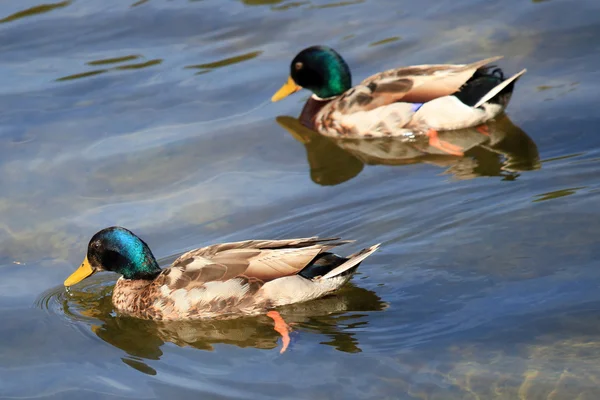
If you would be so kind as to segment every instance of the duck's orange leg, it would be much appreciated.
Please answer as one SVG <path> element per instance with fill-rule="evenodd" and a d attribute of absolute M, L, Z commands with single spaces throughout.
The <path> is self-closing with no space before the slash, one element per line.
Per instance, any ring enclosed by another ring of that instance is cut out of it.
<path fill-rule="evenodd" d="M 288 325 L 277 311 L 269 311 L 266 315 L 274 320 L 275 325 L 274 326 L 274 330 L 278 332 L 282 337 L 282 348 L 280 351 L 281 354 L 285 352 L 288 347 L 290 343 L 290 338 L 289 333 L 291 330 L 290 326 Z"/>
<path fill-rule="evenodd" d="M 482 134 L 486 136 L 490 136 L 489 129 L 489 128 L 486 124 L 482 124 L 477 127 L 476 128 L 477 131 Z"/>
<path fill-rule="evenodd" d="M 440 150 L 452 155 L 459 156 L 464 156 L 464 154 L 461 147 L 452 144 L 446 141 L 440 140 L 437 131 L 433 129 L 429 129 L 426 134 L 429 139 L 429 145 Z"/>

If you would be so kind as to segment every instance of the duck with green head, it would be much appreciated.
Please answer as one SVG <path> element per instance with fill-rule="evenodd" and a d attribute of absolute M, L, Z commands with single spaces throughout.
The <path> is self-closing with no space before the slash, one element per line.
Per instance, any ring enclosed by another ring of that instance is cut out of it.
<path fill-rule="evenodd" d="M 518 78 L 525 73 L 525 69 L 506 79 L 502 70 L 489 64 L 502 57 L 493 57 L 472 63 L 455 65 L 447 64 L 410 66 L 390 70 L 373 75 L 352 88 L 350 67 L 335 50 L 325 46 L 314 46 L 302 50 L 293 60 L 290 67 L 290 76 L 286 84 L 273 95 L 272 101 L 278 101 L 304 88 L 313 92 L 302 111 L 299 121 L 325 136 L 351 138 L 398 137 L 426 134 L 431 145 L 450 154 L 463 155 L 458 149 L 438 139 L 437 131 L 476 127 L 498 116 L 507 106 Z"/>
<path fill-rule="evenodd" d="M 379 245 L 375 245 L 346 257 L 341 257 L 327 251 L 337 246 L 348 242 L 332 238 L 320 239 L 316 237 L 281 240 L 253 240 L 212 245 L 190 251 L 182 255 L 169 267 L 161 269 L 147 244 L 132 232 L 122 227 L 110 227 L 96 233 L 89 242 L 86 257 L 80 267 L 64 281 L 64 286 L 70 287 L 99 271 L 110 271 L 122 275 L 117 281 L 113 291 L 112 304 L 120 314 L 146 319 L 165 321 L 231 317 L 264 313 L 275 320 L 275 329 L 284 336 L 284 348 L 289 340 L 289 329 L 274 308 L 279 306 L 312 300 L 334 292 L 347 282 L 363 260 L 376 251 Z"/>

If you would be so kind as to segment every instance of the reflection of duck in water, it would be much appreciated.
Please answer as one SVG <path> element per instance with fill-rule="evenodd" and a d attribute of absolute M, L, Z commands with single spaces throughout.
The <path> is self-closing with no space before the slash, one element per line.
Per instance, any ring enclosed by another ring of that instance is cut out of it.
<path fill-rule="evenodd" d="M 464 65 L 422 65 L 393 69 L 372 76 L 352 88 L 350 68 L 339 54 L 329 47 L 315 46 L 302 50 L 293 60 L 290 67 L 290 76 L 286 84 L 273 96 L 272 101 L 278 101 L 303 88 L 309 89 L 313 94 L 306 103 L 300 117 L 301 122 L 323 135 L 338 138 L 354 138 L 401 137 L 418 133 L 428 138 L 429 145 L 451 154 L 460 155 L 460 151 L 439 138 L 438 131 L 452 130 L 475 127 L 496 117 L 507 107 L 516 80 L 525 73 L 525 69 L 509 78 L 504 77 L 502 70 L 488 64 L 502 57 L 494 57 Z"/>
<path fill-rule="evenodd" d="M 262 317 L 250 317 L 221 320 L 175 321 L 153 321 L 114 315 L 110 294 L 112 288 L 105 286 L 99 291 L 97 285 L 93 290 L 72 291 L 71 296 L 63 296 L 61 307 L 69 318 L 76 320 L 91 320 L 92 331 L 103 340 L 123 350 L 133 358 L 123 358 L 124 363 L 144 372 L 153 374 L 153 370 L 140 359 L 160 359 L 163 353 L 161 347 L 168 342 L 183 347 L 187 346 L 203 350 L 212 350 L 214 344 L 227 344 L 245 348 L 272 349 L 276 347 L 279 336 L 272 328 L 272 323 Z M 282 307 L 280 311 L 288 322 L 302 331 L 307 330 L 330 337 L 330 341 L 324 343 L 344 352 L 360 352 L 359 344 L 353 334 L 345 329 L 358 324 L 367 324 L 364 314 L 348 315 L 353 312 L 378 311 L 384 310 L 388 306 L 373 292 L 348 284 L 333 296 L 327 296 L 309 302 Z"/>
<path fill-rule="evenodd" d="M 274 308 L 316 299 L 334 292 L 343 286 L 350 278 L 363 260 L 376 251 L 379 245 L 375 245 L 346 257 L 341 257 L 327 251 L 349 241 L 340 241 L 336 238 L 320 239 L 315 237 L 284 240 L 254 240 L 214 245 L 190 251 L 182 255 L 168 268 L 161 269 L 146 243 L 130 231 L 120 227 L 112 227 L 101 230 L 93 236 L 89 243 L 86 258 L 82 264 L 64 283 L 67 288 L 100 271 L 111 271 L 123 275 L 117 282 L 113 291 L 112 300 L 117 311 L 121 314 L 144 319 L 168 321 L 210 318 L 229 318 L 241 315 L 256 315 L 264 312 L 275 321 L 275 330 L 282 334 L 284 343 L 283 352 L 289 342 L 289 328 Z"/>
<path fill-rule="evenodd" d="M 539 155 L 535 143 L 525 132 L 511 122 L 505 114 L 496 119 L 476 128 L 440 132 L 439 136 L 443 141 L 464 153 L 465 157 L 459 157 L 443 152 L 439 148 L 431 146 L 427 137 L 422 135 L 403 138 L 353 139 L 336 139 L 324 137 L 303 125 L 296 118 L 284 116 L 277 117 L 277 122 L 292 134 L 292 136 L 305 145 L 312 179 L 316 183 L 323 185 L 335 185 L 351 179 L 362 171 L 363 165 L 402 165 L 418 163 L 427 163 L 447 168 L 447 172 L 459 179 L 469 179 L 479 176 L 506 176 L 506 179 L 514 179 L 520 171 L 539 169 Z"/>

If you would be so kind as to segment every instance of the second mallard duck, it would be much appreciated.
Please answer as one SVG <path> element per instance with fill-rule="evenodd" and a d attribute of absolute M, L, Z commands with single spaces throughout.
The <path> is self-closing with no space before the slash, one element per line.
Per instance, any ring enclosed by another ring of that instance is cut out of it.
<path fill-rule="evenodd" d="M 353 88 L 349 66 L 336 51 L 326 46 L 313 46 L 303 50 L 293 59 L 290 69 L 290 76 L 286 84 L 272 97 L 272 101 L 278 101 L 304 88 L 313 92 L 303 109 L 299 120 L 323 135 L 334 137 L 357 138 L 390 137 L 424 133 L 429 136 L 431 145 L 452 154 L 455 150 L 438 139 L 437 131 L 475 127 L 498 116 L 507 106 L 518 78 L 525 73 L 525 69 L 506 79 L 502 70 L 490 64 L 503 57 L 492 57 L 469 64 L 451 65 L 423 65 L 398 68 L 376 74 L 366 79 Z"/>

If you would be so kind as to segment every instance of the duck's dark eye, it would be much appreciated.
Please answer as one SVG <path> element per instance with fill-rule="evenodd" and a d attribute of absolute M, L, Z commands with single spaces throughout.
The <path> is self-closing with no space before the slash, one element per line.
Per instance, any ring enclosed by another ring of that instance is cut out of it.
<path fill-rule="evenodd" d="M 295 69 L 298 70 L 302 69 L 303 67 L 303 63 L 301 62 L 296 62 L 295 65 Z"/>
<path fill-rule="evenodd" d="M 99 241 L 95 241 L 92 243 L 92 247 L 95 249 L 99 249 L 101 246 L 101 245 Z"/>

